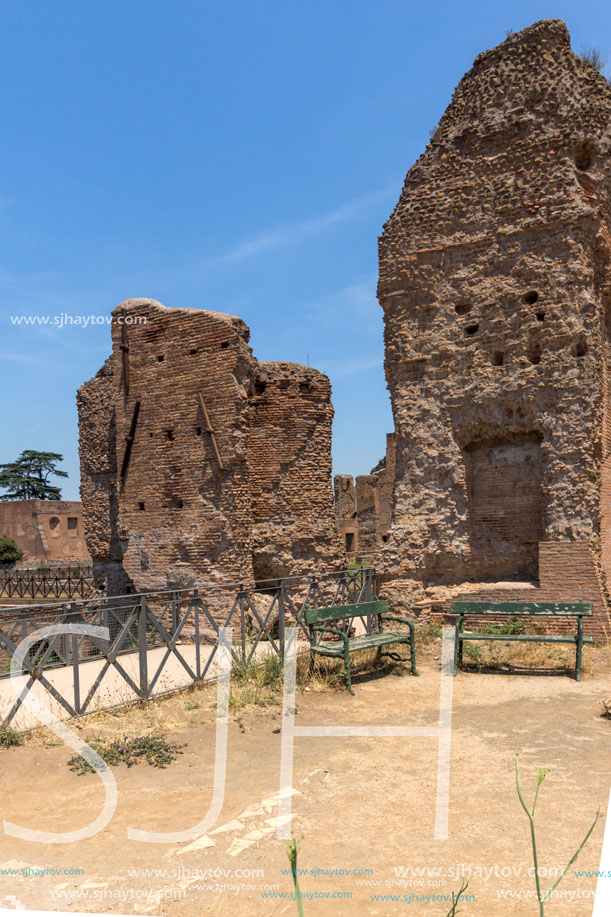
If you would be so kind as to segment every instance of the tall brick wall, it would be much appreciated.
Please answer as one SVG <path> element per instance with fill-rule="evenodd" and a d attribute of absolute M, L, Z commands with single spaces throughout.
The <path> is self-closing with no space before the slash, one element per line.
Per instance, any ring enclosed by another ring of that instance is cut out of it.
<path fill-rule="evenodd" d="M 77 402 L 79 421 L 79 447 L 81 478 L 81 492 L 86 540 L 93 561 L 95 578 L 98 586 L 107 586 L 111 594 L 126 593 L 130 584 L 121 563 L 125 544 L 119 539 L 117 531 L 118 522 L 116 481 L 117 464 L 116 420 L 114 406 L 114 380 L 115 362 L 111 356 L 94 377 L 82 386 L 77 393 Z"/>
<path fill-rule="evenodd" d="M 98 576 L 113 591 L 177 588 L 203 583 L 253 580 L 253 470 L 260 475 L 265 456 L 255 457 L 250 441 L 253 409 L 262 386 L 262 370 L 248 345 L 249 331 L 242 319 L 219 313 L 188 309 L 169 309 L 152 300 L 128 300 L 113 311 L 113 353 L 101 371 L 78 391 L 82 485 L 89 543 Z M 320 479 L 325 475 L 324 448 L 330 449 L 331 422 L 329 385 L 326 379 L 328 404 L 313 437 L 320 446 L 321 469 L 313 485 L 316 517 L 304 515 L 302 538 L 313 523 L 322 531 Z M 280 495 L 275 516 L 292 522 L 293 506 Z M 307 502 L 308 475 L 299 477 L 303 503 Z M 292 401 L 297 415 L 304 396 L 301 391 Z M 265 510 L 258 505 L 259 524 L 265 520 Z M 275 456 L 285 458 L 280 444 Z M 295 456 L 286 456 L 290 468 Z M 202 401 L 212 429 L 210 433 Z M 330 492 L 330 468 L 327 485 Z"/>
<path fill-rule="evenodd" d="M 590 575 L 601 561 L 601 511 L 602 465 L 609 407 L 605 345 L 608 303 L 609 222 L 611 218 L 611 91 L 603 76 L 573 53 L 565 24 L 546 20 L 510 37 L 498 47 L 480 54 L 459 85 L 427 149 L 407 175 L 401 196 L 380 238 L 379 298 L 385 319 L 386 373 L 395 420 L 397 455 L 394 518 L 384 560 L 388 580 L 402 581 L 415 596 L 430 586 L 531 579 L 546 589 L 552 572 L 558 597 L 569 600 L 586 585 L 594 597 L 601 584 Z M 554 551 L 563 552 L 564 563 L 556 565 Z M 600 599 L 599 615 L 608 615 Z"/>
<path fill-rule="evenodd" d="M 335 526 L 331 480 L 331 426 L 333 414 L 330 383 L 327 377 L 314 369 L 290 363 L 260 363 L 250 400 L 250 428 L 248 444 L 248 461 L 251 475 L 252 535 L 252 554 L 256 581 L 306 573 L 318 567 L 338 568 L 344 563 L 344 554 Z"/>

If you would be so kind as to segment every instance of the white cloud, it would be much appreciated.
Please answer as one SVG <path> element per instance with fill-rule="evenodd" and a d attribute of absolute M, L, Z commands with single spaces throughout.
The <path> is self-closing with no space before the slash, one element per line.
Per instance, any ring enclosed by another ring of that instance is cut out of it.
<path fill-rule="evenodd" d="M 209 259 L 204 264 L 208 267 L 221 267 L 279 248 L 288 247 L 325 231 L 332 226 L 346 222 L 351 219 L 368 206 L 398 193 L 398 185 L 393 185 L 352 202 L 341 206 L 325 214 L 262 233 L 239 244 L 228 252 Z"/>

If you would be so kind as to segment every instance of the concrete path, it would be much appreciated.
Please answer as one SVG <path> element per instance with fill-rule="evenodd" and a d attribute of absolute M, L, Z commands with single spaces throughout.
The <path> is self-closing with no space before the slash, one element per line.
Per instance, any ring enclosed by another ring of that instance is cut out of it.
<path fill-rule="evenodd" d="M 152 682 L 159 668 L 163 664 L 162 670 L 156 681 L 151 697 L 189 686 L 194 680 L 173 652 L 166 658 L 166 646 L 150 648 L 147 653 L 148 683 Z M 88 713 L 123 705 L 137 700 L 138 696 L 114 665 L 110 664 L 86 709 Z M 75 695 L 73 665 L 44 670 L 44 676 L 70 705 L 74 706 Z M 106 663 L 106 659 L 96 659 L 88 661 L 81 661 L 78 666 L 81 704 L 85 701 L 89 692 Z M 37 681 L 31 688 L 32 695 L 60 719 L 68 719 L 71 714 Z M 10 677 L 0 679 L 0 722 L 6 718 L 16 700 L 15 688 Z M 140 683 L 138 652 L 118 656 L 116 660 L 137 687 Z M 9 725 L 21 731 L 35 727 L 40 724 L 36 717 L 22 705 Z M 178 651 L 192 671 L 196 672 L 196 645 L 191 643 L 177 645 Z M 202 672 L 214 650 L 214 645 L 202 644 L 200 648 Z M 259 660 L 274 650 L 266 643 L 260 643 L 257 647 L 255 658 Z M 213 681 L 217 674 L 217 661 L 215 656 L 204 681 Z M 20 675 L 18 691 L 27 684 L 28 677 Z"/>

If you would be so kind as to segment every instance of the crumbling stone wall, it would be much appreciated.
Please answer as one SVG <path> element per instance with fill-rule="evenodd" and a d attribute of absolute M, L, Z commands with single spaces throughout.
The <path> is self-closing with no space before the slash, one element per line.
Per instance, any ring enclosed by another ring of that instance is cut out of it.
<path fill-rule="evenodd" d="M 333 412 L 329 379 L 317 370 L 291 363 L 260 363 L 250 401 L 250 429 L 248 445 L 248 459 L 251 477 L 252 535 L 252 553 L 255 579 L 259 581 L 304 573 L 317 569 L 334 568 L 343 563 L 344 555 L 335 527 L 331 478 L 331 428 Z"/>
<path fill-rule="evenodd" d="M 385 553 L 386 576 L 408 594 L 421 595 L 426 588 L 476 583 L 490 595 L 490 585 L 500 580 L 533 581 L 539 598 L 594 599 L 598 609 L 597 632 L 608 626 L 600 568 L 601 557 L 608 560 L 609 522 L 601 520 L 601 491 L 609 471 L 609 339 L 611 179 L 611 90 L 603 76 L 571 50 L 568 31 L 561 21 L 545 21 L 510 36 L 500 46 L 479 55 L 459 85 L 425 153 L 408 172 L 400 199 L 385 227 L 379 244 L 379 299 L 384 312 L 387 380 L 394 414 L 397 445 L 394 520 Z"/>
<path fill-rule="evenodd" d="M 267 521 L 260 498 L 253 500 L 253 469 L 260 482 L 264 458 L 249 439 L 264 372 L 249 348 L 249 330 L 241 319 L 225 314 L 189 309 L 170 309 L 150 299 L 127 300 L 113 311 L 113 353 L 101 371 L 78 391 L 82 490 L 89 544 L 99 582 L 115 592 L 188 587 L 196 583 L 253 581 L 253 508 L 257 509 L 257 524 Z M 321 510 L 325 447 L 330 449 L 331 414 L 329 385 L 326 379 L 328 405 L 309 429 L 320 448 L 321 467 L 313 478 L 314 504 L 311 514 L 307 512 L 309 479 L 305 469 L 298 477 L 302 492 L 302 537 L 325 530 L 325 517 Z M 259 549 L 265 536 L 272 555 L 294 548 L 281 541 L 291 530 L 293 507 L 280 494 L 275 509 L 276 526 L 256 535 Z M 278 484 L 293 467 L 297 455 L 284 453 L 280 442 L 275 453 L 279 461 Z M 328 483 L 327 538 L 334 537 L 329 468 Z M 341 550 L 325 557 L 328 564 L 341 563 Z M 300 392 L 292 400 L 297 418 L 304 395 Z M 303 547 L 306 562 L 316 562 L 318 554 Z M 300 443 L 307 452 L 307 433 Z M 283 515 L 288 529 L 277 524 Z"/>

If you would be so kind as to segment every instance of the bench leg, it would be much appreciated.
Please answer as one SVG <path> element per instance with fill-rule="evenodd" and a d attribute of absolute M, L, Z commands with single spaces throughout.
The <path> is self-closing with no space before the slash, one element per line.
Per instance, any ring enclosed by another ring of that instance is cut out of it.
<path fill-rule="evenodd" d="M 350 655 L 347 646 L 344 651 L 345 672 L 345 676 L 346 684 L 348 690 L 353 696 L 355 693 L 352 688 L 351 684 L 350 661 Z"/>
<path fill-rule="evenodd" d="M 411 674 L 414 676 L 418 676 L 419 674 L 416 667 L 415 638 L 415 631 L 414 627 L 411 623 L 409 626 L 410 630 L 410 644 L 411 666 Z"/>
<path fill-rule="evenodd" d="M 579 683 L 581 679 L 582 651 L 583 641 L 583 620 L 581 616 L 578 617 L 577 634 L 576 663 L 576 679 Z"/>
<path fill-rule="evenodd" d="M 309 661 L 308 673 L 308 677 L 311 678 L 313 674 L 314 666 L 314 654 L 311 650 L 310 652 Z"/>
<path fill-rule="evenodd" d="M 460 626 L 462 618 L 458 618 L 455 628 L 454 662 L 454 671 L 453 669 L 454 678 L 457 674 L 459 658 L 462 663 L 462 646 L 460 638 Z"/>

